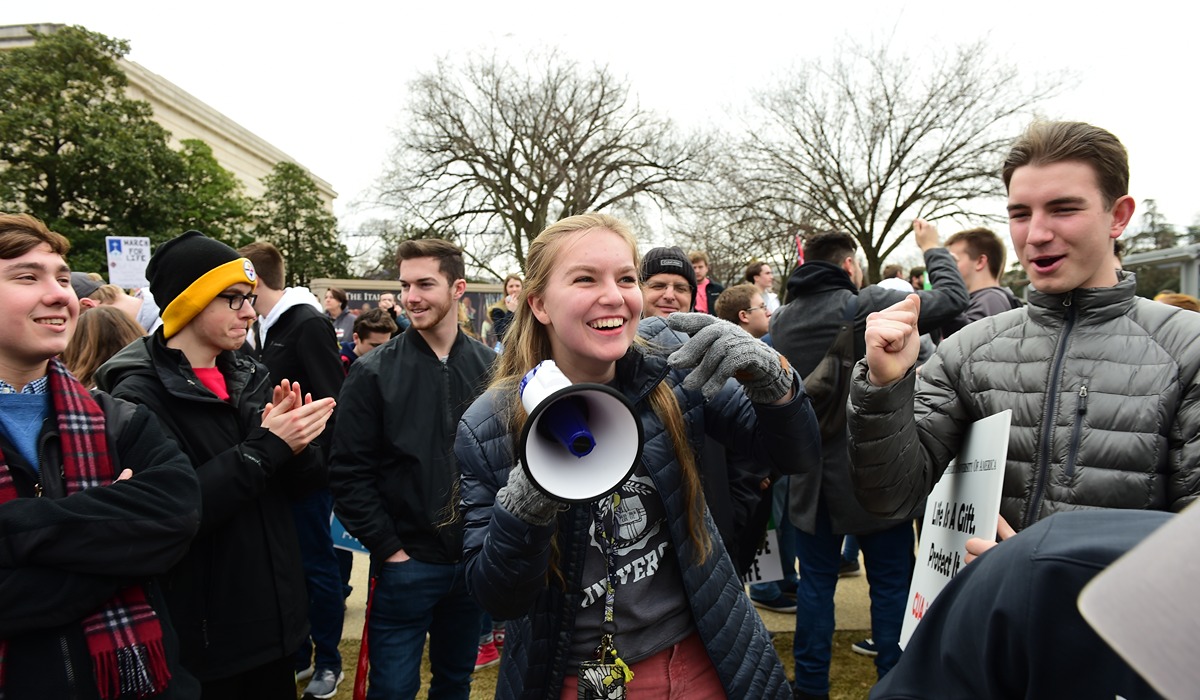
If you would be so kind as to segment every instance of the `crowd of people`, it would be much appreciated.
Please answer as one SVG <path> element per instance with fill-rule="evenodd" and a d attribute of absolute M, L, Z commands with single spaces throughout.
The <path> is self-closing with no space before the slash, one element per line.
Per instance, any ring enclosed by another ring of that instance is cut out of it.
<path fill-rule="evenodd" d="M 547 227 L 528 247 L 525 270 L 504 279 L 502 298 L 479 313 L 468 297 L 463 251 L 439 238 L 405 241 L 398 248 L 400 297 L 384 292 L 375 307 L 351 310 L 346 290 L 287 287 L 285 255 L 266 241 L 235 249 L 193 230 L 157 247 L 146 270 L 149 286 L 132 294 L 66 265 L 71 243 L 29 215 L 0 214 L 0 287 L 4 295 L 0 377 L 0 690 L 3 698 L 296 698 L 332 698 L 347 674 L 339 649 L 353 557 L 332 545 L 332 516 L 370 552 L 367 698 L 415 698 L 427 652 L 430 699 L 466 699 L 476 670 L 499 663 L 496 698 L 812 699 L 829 697 L 836 582 L 863 569 L 869 584 L 871 631 L 854 649 L 875 657 L 874 698 L 1158 696 L 1151 681 L 1110 648 L 1081 617 L 1073 600 L 1090 578 L 1195 499 L 1200 480 L 1200 315 L 1196 299 L 1166 289 L 1155 301 L 1140 298 L 1113 249 L 1134 213 L 1126 150 L 1112 133 L 1079 122 L 1038 122 L 1014 142 L 1002 169 L 1012 247 L 1031 284 L 1023 300 L 1001 285 L 1006 243 L 985 227 L 942 236 L 928 220 L 912 222 L 921 267 L 887 266 L 878 284 L 866 284 L 855 238 L 835 230 L 808 236 L 800 263 L 779 287 L 770 264 L 752 259 L 737 284 L 719 285 L 707 254 L 666 245 L 642 253 L 628 223 L 602 212 L 570 216 Z M 1013 410 L 997 538 L 968 541 L 965 568 L 931 607 L 903 653 L 898 642 L 916 556 L 914 523 L 973 421 Z M 600 385 L 629 408 L 641 436 L 635 463 L 615 488 L 579 501 L 538 482 L 525 448 L 534 421 L 521 396 L 530 377 L 550 366 L 572 384 Z M 793 675 L 789 678 L 755 607 L 794 614 Z M 783 579 L 743 586 L 770 521 L 775 523 Z"/>

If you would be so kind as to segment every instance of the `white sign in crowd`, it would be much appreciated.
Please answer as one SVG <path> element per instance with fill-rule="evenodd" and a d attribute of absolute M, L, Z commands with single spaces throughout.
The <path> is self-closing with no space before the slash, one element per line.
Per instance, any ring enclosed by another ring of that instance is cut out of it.
<path fill-rule="evenodd" d="M 108 278 L 110 283 L 127 289 L 146 287 L 148 283 L 145 273 L 151 253 L 150 239 L 146 237 L 123 237 L 109 236 L 105 238 L 108 267 Z"/>
<path fill-rule="evenodd" d="M 975 422 L 967 433 L 958 457 L 948 467 L 928 497 L 917 555 L 917 560 L 900 637 L 899 645 L 903 649 L 929 606 L 950 580 L 963 567 L 966 541 L 971 538 L 994 539 L 996 535 L 1012 411 L 1006 410 Z"/>

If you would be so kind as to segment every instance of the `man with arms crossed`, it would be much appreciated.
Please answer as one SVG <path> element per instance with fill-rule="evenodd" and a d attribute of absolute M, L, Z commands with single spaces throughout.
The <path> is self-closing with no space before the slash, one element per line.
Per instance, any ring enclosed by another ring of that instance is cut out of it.
<path fill-rule="evenodd" d="M 414 698 L 421 686 L 420 667 L 427 632 L 430 638 L 431 700 L 467 700 L 477 652 L 482 611 L 467 592 L 462 561 L 462 523 L 448 523 L 459 472 L 452 450 L 459 418 L 485 387 L 495 352 L 459 331 L 457 308 L 466 286 L 462 251 L 443 239 L 421 239 L 402 242 L 398 251 L 402 299 L 412 326 L 397 338 L 354 362 L 342 390 L 331 458 L 331 478 L 337 515 L 346 528 L 370 550 L 375 587 L 369 622 L 369 698 Z"/>
<path fill-rule="evenodd" d="M 1003 166 L 1012 244 L 1033 285 L 1027 308 L 979 320 L 945 340 L 922 370 L 919 391 L 911 368 L 916 356 L 918 300 L 914 295 L 868 319 L 866 359 L 857 365 L 851 392 L 851 455 L 857 495 L 865 507 L 880 516 L 903 517 L 913 512 L 959 450 L 963 435 L 975 420 L 1013 408 L 999 530 L 1002 539 L 1056 512 L 1092 508 L 1179 510 L 1192 501 L 1200 487 L 1200 341 L 1200 315 L 1136 297 L 1134 275 L 1113 269 L 1112 245 L 1133 216 L 1134 200 L 1128 193 L 1127 151 L 1111 132 L 1080 122 L 1050 122 L 1033 124 L 1012 148 Z M 968 542 L 968 560 L 996 544 L 977 538 Z"/>
<path fill-rule="evenodd" d="M 200 521 L 200 489 L 191 466 L 149 410 L 86 391 L 57 358 L 71 338 L 80 310 L 66 261 L 70 243 L 32 216 L 0 214 L 0 326 L 0 471 L 0 693 L 9 700 L 69 697 L 87 699 L 198 698 L 199 684 L 178 665 L 179 647 L 156 579 L 184 555 Z"/>

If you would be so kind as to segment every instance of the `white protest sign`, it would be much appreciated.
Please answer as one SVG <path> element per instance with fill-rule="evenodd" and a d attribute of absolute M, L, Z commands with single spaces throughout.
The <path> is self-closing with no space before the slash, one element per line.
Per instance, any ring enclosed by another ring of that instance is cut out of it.
<path fill-rule="evenodd" d="M 125 288 L 148 287 L 145 271 L 150 257 L 150 241 L 148 237 L 123 237 L 109 236 L 105 238 L 110 283 Z"/>
<path fill-rule="evenodd" d="M 957 459 L 952 461 L 928 497 L 917 555 L 917 561 L 898 645 L 904 649 L 928 607 L 950 580 L 962 568 L 966 541 L 971 538 L 995 539 L 1006 461 L 1012 410 L 1006 410 L 975 422 L 967 432 Z"/>
<path fill-rule="evenodd" d="M 743 579 L 743 583 L 754 584 L 775 581 L 783 579 L 783 571 L 779 552 L 777 534 L 775 528 L 767 529 L 764 539 L 757 552 L 756 557 Z"/>

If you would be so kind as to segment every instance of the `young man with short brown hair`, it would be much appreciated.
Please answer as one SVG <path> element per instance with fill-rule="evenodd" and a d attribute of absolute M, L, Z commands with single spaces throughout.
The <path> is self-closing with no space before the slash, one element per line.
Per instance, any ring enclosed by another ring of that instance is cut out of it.
<path fill-rule="evenodd" d="M 413 699 L 421 686 L 421 660 L 428 633 L 432 679 L 430 697 L 467 699 L 477 654 L 482 611 L 467 591 L 462 554 L 462 523 L 446 520 L 457 487 L 458 469 L 452 450 L 460 415 L 484 390 L 495 352 L 460 331 L 457 310 L 466 286 L 462 250 L 442 239 L 422 239 L 403 242 L 398 250 L 402 303 L 412 324 L 406 332 L 354 362 L 343 386 L 331 460 L 331 478 L 338 518 L 371 552 L 372 574 L 376 581 L 369 623 L 372 696 Z"/>
<path fill-rule="evenodd" d="M 1035 123 L 1014 145 L 1004 166 L 1011 240 L 1033 288 L 1024 309 L 979 320 L 944 341 L 922 370 L 919 390 L 912 369 L 919 301 L 913 296 L 874 316 L 867 326 L 867 355 L 856 369 L 851 394 L 851 455 L 858 499 L 874 514 L 905 517 L 922 501 L 958 450 L 965 432 L 974 421 L 1007 409 L 1013 410 L 1001 508 L 1003 538 L 1059 511 L 1114 508 L 1179 511 L 1196 499 L 1200 483 L 1200 361 L 1200 315 L 1137 297 L 1135 276 L 1114 268 L 1112 243 L 1127 227 L 1136 206 L 1127 191 L 1128 162 L 1124 147 L 1111 132 L 1080 122 Z M 968 561 L 996 544 L 975 538 L 967 543 Z"/>
<path fill-rule="evenodd" d="M 197 698 L 199 685 L 179 664 L 179 646 L 158 579 L 185 554 L 200 521 L 200 488 L 191 466 L 151 412 L 97 392 L 89 393 L 57 358 L 71 338 L 80 309 L 66 261 L 70 243 L 32 216 L 0 214 L 0 325 L 0 485 L 0 585 L 0 693 L 9 700 L 52 697 L 93 699 Z"/>

